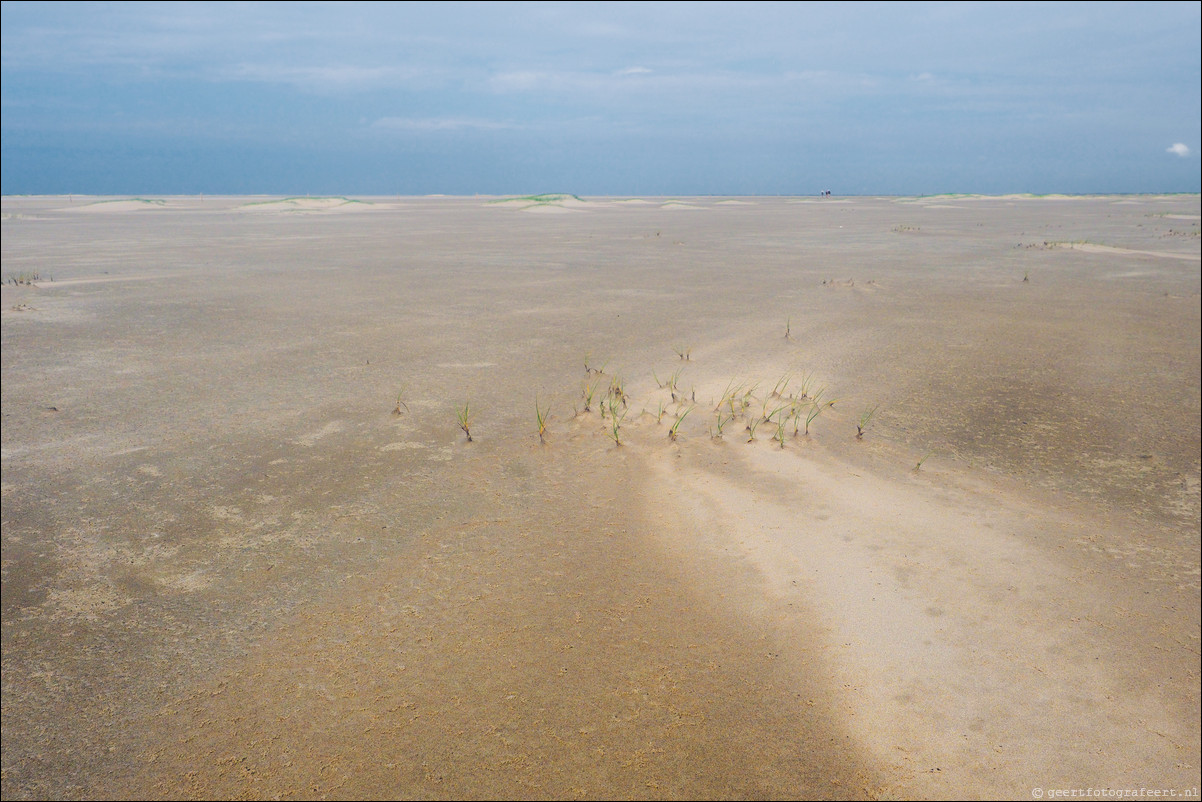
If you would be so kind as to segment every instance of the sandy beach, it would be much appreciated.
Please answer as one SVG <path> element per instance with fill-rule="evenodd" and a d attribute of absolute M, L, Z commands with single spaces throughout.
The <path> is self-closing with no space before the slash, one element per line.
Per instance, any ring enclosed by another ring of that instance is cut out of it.
<path fill-rule="evenodd" d="M 1200 432 L 1202 417 L 1199 195 L 1071 197 L 528 198 L 4 197 L 2 213 L 3 799 L 388 798 L 1038 798 L 1071 788 L 1194 792 L 1200 784 Z"/>

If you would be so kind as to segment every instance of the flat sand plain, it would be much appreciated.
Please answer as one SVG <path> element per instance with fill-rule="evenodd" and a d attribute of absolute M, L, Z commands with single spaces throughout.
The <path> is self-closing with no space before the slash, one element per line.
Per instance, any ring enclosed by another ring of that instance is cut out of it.
<path fill-rule="evenodd" d="M 1032 798 L 1033 789 L 1196 789 L 1199 783 L 1200 259 L 1198 196 L 1081 197 L 498 199 L 476 198 L 4 198 L 3 203 L 3 798 Z M 617 439 L 596 398 L 584 412 L 583 389 L 617 382 L 626 394 Z M 716 439 L 717 405 L 736 386 L 738 417 Z M 795 423 L 747 425 L 786 403 L 807 412 Z M 536 403 L 551 410 L 544 444 L 537 437 Z M 465 404 L 473 416 L 469 443 L 455 420 Z"/>

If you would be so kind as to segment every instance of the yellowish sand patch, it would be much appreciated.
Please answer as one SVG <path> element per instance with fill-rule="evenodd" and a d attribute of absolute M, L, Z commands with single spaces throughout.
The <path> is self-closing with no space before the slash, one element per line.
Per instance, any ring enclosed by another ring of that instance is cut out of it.
<path fill-rule="evenodd" d="M 428 448 L 427 445 L 419 442 L 409 441 L 407 442 L 393 442 L 380 447 L 378 450 L 382 452 L 389 452 L 411 450 L 422 450 Z"/>
<path fill-rule="evenodd" d="M 63 210 L 85 213 L 113 213 L 160 210 L 166 208 L 166 202 L 162 200 L 134 199 L 126 200 L 103 200 L 80 206 L 70 206 Z"/>
<path fill-rule="evenodd" d="M 96 621 L 103 615 L 123 606 L 129 601 L 108 582 L 95 582 L 82 587 L 68 588 L 51 588 L 48 594 L 45 606 L 52 620 L 79 619 L 90 621 Z"/>
<path fill-rule="evenodd" d="M 312 447 L 317 441 L 332 434 L 340 432 L 345 428 L 345 424 L 341 421 L 332 421 L 324 426 L 319 430 L 302 436 L 297 438 L 296 442 L 301 445 L 308 447 Z"/>
<path fill-rule="evenodd" d="M 202 570 L 198 569 L 187 572 L 168 576 L 160 579 L 158 583 L 160 587 L 170 592 L 185 593 L 195 592 L 206 588 L 213 584 L 213 579 Z"/>
<path fill-rule="evenodd" d="M 239 507 L 223 505 L 215 505 L 210 509 L 210 513 L 217 521 L 226 521 L 236 523 L 246 523 L 242 513 Z"/>
<path fill-rule="evenodd" d="M 1130 249 L 1087 243 L 1070 243 L 1066 247 L 1076 250 L 1093 253 L 1138 255 L 1189 261 L 1202 261 L 1202 255 L 1161 251 L 1157 251 Z"/>
<path fill-rule="evenodd" d="M 139 281 L 182 277 L 183 274 L 147 273 L 134 275 L 120 275 L 56 280 L 52 281 L 45 280 L 32 282 L 34 287 L 53 287 L 120 282 Z"/>
<path fill-rule="evenodd" d="M 1119 693 L 1128 660 L 1105 645 L 1104 632 L 1114 625 L 1102 597 L 1080 582 L 1073 566 L 1050 559 L 1013 533 L 1033 531 L 1039 541 L 1090 528 L 1078 518 L 1058 518 L 994 487 L 932 475 L 910 481 L 881 477 L 820 448 L 801 453 L 752 445 L 707 467 L 672 457 L 653 464 L 656 482 L 684 528 L 664 527 L 665 548 L 676 555 L 704 545 L 729 560 L 746 561 L 764 581 L 763 592 L 746 594 L 747 615 L 763 615 L 763 604 L 775 609 L 781 623 L 807 609 L 828 628 L 829 638 L 822 645 L 796 637 L 795 653 L 780 656 L 800 665 L 818 651 L 831 672 L 850 731 L 889 768 L 902 796 L 937 796 L 947 782 L 987 797 L 1036 781 L 1063 781 L 1087 771 L 1098 758 L 1116 764 L 1138 749 L 1160 770 L 1173 767 L 1179 745 L 1191 739 L 1191 728 L 1157 703 Z M 1036 732 L 1057 742 L 1082 744 L 1074 753 L 1049 751 Z M 1143 727 L 1115 730 L 1108 721 L 1141 720 Z M 1056 699 L 1063 717 L 1048 717 L 1045 699 Z"/>

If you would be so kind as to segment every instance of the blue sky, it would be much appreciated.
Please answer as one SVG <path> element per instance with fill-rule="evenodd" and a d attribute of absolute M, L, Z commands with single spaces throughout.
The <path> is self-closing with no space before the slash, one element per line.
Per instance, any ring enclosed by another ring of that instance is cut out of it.
<path fill-rule="evenodd" d="M 1200 191 L 1202 18 L 1200 3 L 274 3 L 2 3 L 1 190 L 4 194 L 430 194 L 573 192 L 580 195 L 811 194 L 827 188 L 838 194 L 1193 192 Z"/>

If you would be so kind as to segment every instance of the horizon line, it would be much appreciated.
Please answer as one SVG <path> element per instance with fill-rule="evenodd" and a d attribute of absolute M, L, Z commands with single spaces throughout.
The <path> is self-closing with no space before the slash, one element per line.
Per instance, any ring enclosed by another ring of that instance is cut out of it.
<path fill-rule="evenodd" d="M 130 193 L 64 192 L 50 193 L 0 193 L 0 198 L 122 198 L 157 197 L 161 198 L 246 197 L 295 198 L 319 199 L 356 197 L 361 198 L 535 198 L 558 196 L 566 198 L 680 198 L 809 198 L 816 197 L 849 198 L 884 197 L 898 198 L 919 197 L 982 197 L 986 198 L 1029 197 L 1035 198 L 1048 197 L 1176 196 L 1202 195 L 1202 190 L 1188 191 L 1170 191 L 1028 192 L 1022 191 L 989 193 L 985 192 L 877 193 L 854 193 L 825 195 L 821 193 L 710 193 L 628 194 L 553 192 L 527 193 L 328 193 L 253 192 L 249 193 L 202 192 Z"/>

